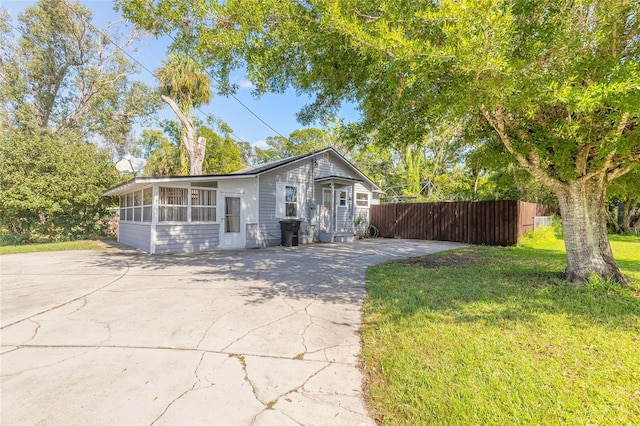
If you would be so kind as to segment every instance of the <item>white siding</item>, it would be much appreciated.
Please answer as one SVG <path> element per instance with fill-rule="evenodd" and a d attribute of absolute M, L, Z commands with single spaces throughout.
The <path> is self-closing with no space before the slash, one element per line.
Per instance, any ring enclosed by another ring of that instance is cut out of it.
<path fill-rule="evenodd" d="M 151 223 L 120 222 L 118 232 L 118 241 L 128 246 L 142 250 L 148 253 L 150 252 L 151 236 Z"/>
<path fill-rule="evenodd" d="M 176 253 L 186 253 L 215 250 L 219 245 L 219 224 L 183 224 L 179 225 L 173 224 L 158 224 L 156 228 L 155 254 Z"/>

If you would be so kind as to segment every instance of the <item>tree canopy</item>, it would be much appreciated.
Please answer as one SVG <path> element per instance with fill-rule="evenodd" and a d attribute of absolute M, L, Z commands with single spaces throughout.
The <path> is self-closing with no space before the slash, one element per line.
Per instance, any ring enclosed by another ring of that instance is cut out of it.
<path fill-rule="evenodd" d="M 138 30 L 121 36 L 122 28 L 115 24 L 98 31 L 91 23 L 91 13 L 85 6 L 63 0 L 41 0 L 20 14 L 14 27 L 7 13 L 0 13 L 0 227 L 18 241 L 75 239 L 99 235 L 112 213 L 107 209 L 114 201 L 101 196 L 105 190 L 121 181 L 113 160 L 133 150 L 131 133 L 135 122 L 149 117 L 159 105 L 158 96 L 150 87 L 130 79 L 136 68 L 124 53 L 139 36 Z"/>
<path fill-rule="evenodd" d="M 135 66 L 114 43 L 127 50 L 140 33 L 134 32 L 125 37 L 116 24 L 97 31 L 90 23 L 91 13 L 86 7 L 63 0 L 42 0 L 18 17 L 17 34 L 11 32 L 8 15 L 2 15 L 6 25 L 0 25 L 0 83 L 2 132 L 33 131 L 60 136 L 69 130 L 78 133 L 84 138 L 95 140 L 121 155 L 127 151 L 134 122 L 150 116 L 157 108 L 159 101 L 151 88 L 130 78 L 136 71 Z"/>
<path fill-rule="evenodd" d="M 102 196 L 105 190 L 121 182 L 121 178 L 108 154 L 68 133 L 62 138 L 49 135 L 27 134 L 15 132 L 8 136 L 0 138 L 0 225 L 19 241 L 24 242 L 59 240 L 71 240 L 96 237 L 107 224 L 114 212 L 109 210 L 112 200 Z"/>

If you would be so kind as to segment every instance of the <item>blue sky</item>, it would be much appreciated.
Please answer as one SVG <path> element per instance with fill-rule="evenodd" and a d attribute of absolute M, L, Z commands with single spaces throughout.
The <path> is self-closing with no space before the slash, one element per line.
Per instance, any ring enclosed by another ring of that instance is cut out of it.
<path fill-rule="evenodd" d="M 234 82 L 241 86 L 236 96 L 258 116 L 281 134 L 287 136 L 294 130 L 304 127 L 296 121 L 295 115 L 310 99 L 306 97 L 297 97 L 294 91 L 290 90 L 283 94 L 269 94 L 257 99 L 251 95 L 251 84 L 240 70 L 233 77 Z M 212 102 L 208 105 L 200 108 L 205 114 L 212 114 L 229 124 L 238 138 L 257 146 L 264 146 L 265 139 L 269 136 L 276 136 L 275 132 L 262 123 L 234 99 L 214 95 Z M 170 40 L 166 38 L 149 38 L 136 44 L 137 51 L 131 55 L 149 70 L 155 71 L 166 57 L 166 50 Z M 122 20 L 121 16 L 113 10 L 113 2 L 106 0 L 80 1 L 93 11 L 92 24 L 99 29 L 103 29 L 107 23 Z M 10 11 L 13 20 L 26 8 L 33 5 L 35 1 L 0 0 L 0 6 Z M 359 114 L 349 106 L 342 109 L 342 118 L 348 121 L 356 121 Z M 156 85 L 155 78 L 142 68 L 137 78 L 150 85 Z M 167 108 L 159 114 L 161 118 L 173 118 L 171 111 Z"/>

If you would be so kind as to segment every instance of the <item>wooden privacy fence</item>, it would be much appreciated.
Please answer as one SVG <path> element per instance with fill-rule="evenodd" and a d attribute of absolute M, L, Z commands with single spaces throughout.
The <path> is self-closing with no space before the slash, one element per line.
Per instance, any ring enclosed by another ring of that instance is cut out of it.
<path fill-rule="evenodd" d="M 380 237 L 447 241 L 477 244 L 507 246 L 516 244 L 521 236 L 528 231 L 533 229 L 534 217 L 553 214 L 556 209 L 550 206 L 511 200 L 502 201 L 452 202 L 387 204 L 372 205 L 370 209 L 370 223 L 378 228 Z"/>

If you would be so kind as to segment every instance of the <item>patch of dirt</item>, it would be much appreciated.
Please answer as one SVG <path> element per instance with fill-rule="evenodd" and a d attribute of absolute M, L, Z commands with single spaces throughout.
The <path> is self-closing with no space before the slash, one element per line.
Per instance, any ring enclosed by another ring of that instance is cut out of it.
<path fill-rule="evenodd" d="M 478 261 L 484 257 L 481 253 L 470 251 L 458 251 L 431 254 L 398 261 L 398 264 L 410 266 L 419 266 L 425 268 L 432 268 L 452 266 L 457 266 Z"/>

